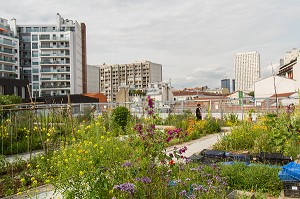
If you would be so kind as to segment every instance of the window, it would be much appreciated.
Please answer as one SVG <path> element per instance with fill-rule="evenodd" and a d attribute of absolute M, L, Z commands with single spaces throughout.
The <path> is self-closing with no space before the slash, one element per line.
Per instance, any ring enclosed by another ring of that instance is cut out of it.
<path fill-rule="evenodd" d="M 32 31 L 31 28 L 32 27 L 26 27 L 26 33 L 30 33 Z"/>
<path fill-rule="evenodd" d="M 33 81 L 39 81 L 39 75 L 33 75 Z"/>
<path fill-rule="evenodd" d="M 22 99 L 25 99 L 26 97 L 25 92 L 26 94 L 26 90 L 24 86 L 22 88 L 22 97 L 21 95 Z"/>
<path fill-rule="evenodd" d="M 50 40 L 50 35 L 48 34 L 43 34 L 41 35 L 40 35 L 39 39 L 42 40 Z"/>
<path fill-rule="evenodd" d="M 32 71 L 32 73 L 39 73 L 39 69 L 37 68 L 33 68 Z"/>
<path fill-rule="evenodd" d="M 38 51 L 32 51 L 32 57 L 38 57 Z"/>
<path fill-rule="evenodd" d="M 18 86 L 14 86 L 14 93 L 17 97 L 18 95 Z"/>
<path fill-rule="evenodd" d="M 38 41 L 38 35 L 32 35 L 32 41 Z"/>
<path fill-rule="evenodd" d="M 38 43 L 32 43 L 32 49 L 38 49 Z"/>
<path fill-rule="evenodd" d="M 33 83 L 33 89 L 39 89 L 39 83 Z"/>
<path fill-rule="evenodd" d="M 0 85 L 0 94 L 3 94 L 1 95 L 5 94 L 5 86 L 4 85 Z"/>
<path fill-rule="evenodd" d="M 34 32 L 39 32 L 39 27 L 34 27 Z"/>
<path fill-rule="evenodd" d="M 32 65 L 39 65 L 39 62 L 32 62 Z"/>

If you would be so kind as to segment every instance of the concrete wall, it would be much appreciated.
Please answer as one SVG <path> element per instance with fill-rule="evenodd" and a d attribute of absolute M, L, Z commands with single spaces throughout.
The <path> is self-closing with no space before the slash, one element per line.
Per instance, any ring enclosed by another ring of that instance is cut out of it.
<path fill-rule="evenodd" d="M 256 99 L 261 98 L 267 98 L 275 94 L 274 83 L 274 77 L 272 76 L 269 77 L 256 82 L 255 85 L 255 97 Z M 281 93 L 286 93 L 295 92 L 297 89 L 296 85 L 296 81 L 294 80 L 278 76 L 275 76 L 276 93 L 278 94 Z"/>

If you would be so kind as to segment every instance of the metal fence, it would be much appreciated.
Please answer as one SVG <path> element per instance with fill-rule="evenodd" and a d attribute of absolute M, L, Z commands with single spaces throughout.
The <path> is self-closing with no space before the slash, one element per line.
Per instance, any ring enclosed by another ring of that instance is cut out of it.
<path fill-rule="evenodd" d="M 190 112 L 194 115 L 197 104 L 201 105 L 203 118 L 209 113 L 216 118 L 221 118 L 229 114 L 233 114 L 237 115 L 239 119 L 243 119 L 247 115 L 248 115 L 250 112 L 255 120 L 257 114 L 276 112 L 280 110 L 283 111 L 287 111 L 290 104 L 299 105 L 299 98 L 282 98 L 277 98 L 255 99 L 254 98 L 232 99 L 209 99 L 195 100 L 173 101 L 174 102 L 166 101 L 154 101 L 155 113 L 159 114 L 162 118 L 166 118 L 169 114 L 181 114 L 185 112 Z M 69 105 L 72 109 L 72 112 L 74 116 L 94 111 L 94 115 L 100 115 L 104 112 L 109 111 L 119 106 L 124 106 L 128 108 L 133 115 L 140 117 L 147 117 L 147 101 L 141 101 L 139 102 L 134 102 L 118 103 L 114 102 L 104 103 L 91 103 L 61 104 L 37 104 L 36 107 L 39 110 L 50 110 L 54 108 L 67 108 Z M 31 106 L 30 104 L 25 106 Z"/>

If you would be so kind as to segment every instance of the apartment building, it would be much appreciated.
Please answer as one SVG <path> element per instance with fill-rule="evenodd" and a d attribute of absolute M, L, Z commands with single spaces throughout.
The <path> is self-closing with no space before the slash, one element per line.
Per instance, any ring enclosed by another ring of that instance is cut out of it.
<path fill-rule="evenodd" d="M 129 87 L 137 89 L 146 89 L 149 83 L 154 82 L 162 82 L 162 65 L 160 64 L 153 63 L 149 61 L 143 61 L 141 62 L 137 62 L 126 64 L 105 65 L 100 66 L 100 92 L 106 95 L 108 101 L 116 101 L 116 94 L 121 87 Z"/>
<path fill-rule="evenodd" d="M 20 79 L 29 79 L 32 96 L 37 97 L 61 95 L 72 94 L 79 94 L 86 93 L 86 34 L 85 32 L 86 28 L 84 23 L 79 23 L 76 21 L 62 18 L 58 13 L 56 19 L 56 24 L 52 25 L 18 25 L 16 26 L 20 42 Z"/>
<path fill-rule="evenodd" d="M 255 52 L 236 53 L 235 57 L 234 65 L 235 69 L 235 89 L 238 91 L 242 91 L 249 92 L 253 91 L 253 86 L 256 81 L 260 78 L 260 72 L 261 74 L 260 67 L 260 57 L 259 53 L 255 51 Z"/>
<path fill-rule="evenodd" d="M 17 37 L 17 33 L 15 28 L 10 26 L 7 19 L 0 18 L 0 78 L 7 78 L 18 79 L 20 78 L 19 67 L 19 40 Z M 15 19 L 11 21 L 15 22 Z"/>

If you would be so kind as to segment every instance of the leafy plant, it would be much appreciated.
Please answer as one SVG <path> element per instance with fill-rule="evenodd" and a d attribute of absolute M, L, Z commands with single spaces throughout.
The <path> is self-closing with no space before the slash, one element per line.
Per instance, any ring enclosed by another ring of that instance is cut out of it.
<path fill-rule="evenodd" d="M 129 109 L 123 106 L 118 106 L 120 107 L 115 108 L 112 113 L 112 117 L 114 122 L 118 125 L 124 130 L 125 130 L 125 128 L 131 115 L 130 111 L 128 110 Z"/>

